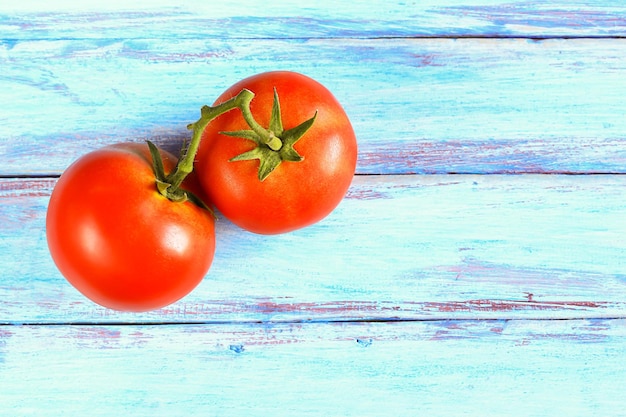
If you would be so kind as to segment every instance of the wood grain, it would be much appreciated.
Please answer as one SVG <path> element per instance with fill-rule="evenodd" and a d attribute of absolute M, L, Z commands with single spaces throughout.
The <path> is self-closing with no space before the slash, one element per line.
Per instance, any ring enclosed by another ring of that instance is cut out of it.
<path fill-rule="evenodd" d="M 412 2 L 375 0 L 344 2 L 317 1 L 303 7 L 301 2 L 295 0 L 267 2 L 248 0 L 217 4 L 198 0 L 182 2 L 171 0 L 147 1 L 84 1 L 79 4 L 71 1 L 42 2 L 34 0 L 5 3 L 0 10 L 0 37 L 11 39 L 123 38 L 127 39 L 144 38 L 179 39 L 183 38 L 258 39 L 397 37 L 455 37 L 464 36 L 497 37 L 584 37 L 623 36 L 626 32 L 626 10 L 621 5 L 605 1 L 584 1 L 542 0 L 529 2 L 520 0 L 427 0 Z"/>
<path fill-rule="evenodd" d="M 0 4 L 0 380 L 0 416 L 359 416 L 450 415 L 557 416 L 625 416 L 624 386 L 626 343 L 626 146 L 626 8 L 616 2 L 596 0 L 460 0 L 317 2 L 245 0 L 225 3 L 164 0 L 54 1 L 22 0 Z M 256 236 L 242 231 L 219 216 L 215 265 L 191 295 L 165 309 L 143 314 L 122 314 L 93 305 L 72 288 L 57 271 L 45 245 L 45 212 L 56 178 L 76 157 L 108 143 L 149 139 L 174 152 L 188 135 L 185 126 L 231 83 L 254 73 L 278 69 L 298 70 L 317 79 L 334 92 L 352 119 L 360 145 L 357 174 L 345 200 L 326 220 L 312 227 L 283 236 Z"/>
<path fill-rule="evenodd" d="M 626 323 L 622 320 L 510 321 L 495 320 L 394 323 L 338 323 L 308 324 L 128 326 L 0 326 L 0 404 L 13 415 L 72 415 L 109 416 L 131 412 L 135 416 L 180 416 L 197 415 L 250 416 L 305 416 L 458 415 L 588 416 L 596 414 L 622 416 L 625 404 L 621 382 L 626 371 Z"/>
<path fill-rule="evenodd" d="M 260 236 L 244 232 L 222 218 L 218 221 L 216 259 L 204 282 L 184 300 L 161 311 L 144 315 L 114 313 L 91 304 L 66 283 L 53 265 L 46 246 L 44 228 L 45 208 L 54 180 L 0 180 L 0 217 L 6 220 L 0 232 L 0 262 L 5 268 L 0 290 L 0 323 L 76 322 L 188 322 L 351 320 L 395 320 L 400 319 L 625 317 L 626 288 L 624 261 L 626 257 L 626 221 L 624 217 L 626 176 L 556 176 L 534 175 L 512 176 L 357 176 L 345 200 L 331 216 L 313 227 L 281 236 Z"/>
<path fill-rule="evenodd" d="M 228 85 L 245 76 L 279 67 L 303 72 L 321 81 L 338 97 L 354 124 L 360 148 L 358 174 L 459 173 L 623 173 L 625 165 L 626 97 L 626 40 L 478 40 L 474 39 L 259 41 L 174 40 L 105 40 L 24 41 L 5 49 L 0 61 L 0 101 L 12 104 L 0 109 L 0 154 L 4 155 L 0 175 L 57 175 L 81 154 L 111 142 L 152 140 L 175 153 L 189 135 L 184 126 L 197 119 L 200 106 L 212 102 Z"/>

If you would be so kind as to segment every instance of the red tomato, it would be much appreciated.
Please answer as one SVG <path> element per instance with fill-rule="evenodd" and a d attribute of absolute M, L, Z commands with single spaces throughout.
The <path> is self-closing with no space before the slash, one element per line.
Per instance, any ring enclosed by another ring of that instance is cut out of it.
<path fill-rule="evenodd" d="M 206 274 L 213 260 L 215 244 L 214 219 L 211 213 L 190 202 L 173 203 L 157 191 L 148 146 L 141 144 L 117 144 L 97 150 L 78 159 L 60 177 L 51 196 L 46 219 L 47 239 L 51 255 L 59 270 L 72 285 L 92 301 L 112 309 L 128 311 L 147 311 L 163 307 L 182 298 L 195 288 Z M 177 158 L 164 151 L 160 151 L 166 173 L 172 170 Z M 184 185 L 191 184 L 195 178 L 187 176 Z"/>
<path fill-rule="evenodd" d="M 298 162 L 284 161 L 261 182 L 257 176 L 260 160 L 229 160 L 256 147 L 256 142 L 247 139 L 225 135 L 220 133 L 250 129 L 239 111 L 235 110 L 222 114 L 210 123 L 204 131 L 197 156 L 195 170 L 210 202 L 227 218 L 244 229 L 261 234 L 274 234 L 288 232 L 313 224 L 326 216 L 340 203 L 352 181 L 357 161 L 357 146 L 355 134 L 345 111 L 331 92 L 318 82 L 304 75 L 292 72 L 279 71 L 259 74 L 243 80 L 228 88 L 216 101 L 216 105 L 234 97 L 244 88 L 252 91 L 255 95 L 250 107 L 254 119 L 267 130 L 270 125 L 275 89 L 279 98 L 284 131 L 294 128 L 317 114 L 312 127 L 292 146 L 304 160 Z"/>

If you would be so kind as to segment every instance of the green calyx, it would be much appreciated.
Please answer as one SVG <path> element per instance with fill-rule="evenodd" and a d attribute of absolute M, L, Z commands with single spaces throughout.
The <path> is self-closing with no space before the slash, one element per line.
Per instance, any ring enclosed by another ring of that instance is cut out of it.
<path fill-rule="evenodd" d="M 202 106 L 201 111 L 201 116 L 199 120 L 186 126 L 193 134 L 190 142 L 183 145 L 177 165 L 170 174 L 165 175 L 162 159 L 156 146 L 152 142 L 147 141 L 151 153 L 153 169 L 156 179 L 156 187 L 160 194 L 175 202 L 183 202 L 189 200 L 201 207 L 209 209 L 199 198 L 188 191 L 180 188 L 183 181 L 193 170 L 194 160 L 198 150 L 203 132 L 210 122 L 222 114 L 238 108 L 250 129 L 231 132 L 220 132 L 225 135 L 247 139 L 256 143 L 256 147 L 233 158 L 229 161 L 259 160 L 258 179 L 263 182 L 283 161 L 298 162 L 304 159 L 292 146 L 309 130 L 316 118 L 317 114 L 295 127 L 287 130 L 283 129 L 280 105 L 276 89 L 274 89 L 274 98 L 268 130 L 257 123 L 250 110 L 250 104 L 255 94 L 244 88 L 238 95 L 216 106 Z"/>
<path fill-rule="evenodd" d="M 230 159 L 230 161 L 240 161 L 258 159 L 260 163 L 258 171 L 258 179 L 261 181 L 265 180 L 283 161 L 298 162 L 304 159 L 293 147 L 296 142 L 307 132 L 314 122 L 317 114 L 294 128 L 286 130 L 283 129 L 281 113 L 278 95 L 274 89 L 274 99 L 270 121 L 268 130 L 262 129 L 256 129 L 249 123 L 253 127 L 249 130 L 245 130 L 228 132 L 219 132 L 225 135 L 243 138 L 255 142 L 257 146 L 253 149 Z M 251 116 L 244 111 L 243 114 L 247 121 Z"/>

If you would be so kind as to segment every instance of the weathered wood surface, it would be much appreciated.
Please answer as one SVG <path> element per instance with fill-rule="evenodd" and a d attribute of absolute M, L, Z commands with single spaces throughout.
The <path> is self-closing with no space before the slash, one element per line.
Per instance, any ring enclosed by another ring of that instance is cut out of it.
<path fill-rule="evenodd" d="M 0 416 L 95 415 L 369 416 L 396 415 L 626 416 L 623 389 L 626 361 L 626 154 L 626 8 L 618 2 L 482 0 L 399 2 L 264 2 L 249 0 L 220 5 L 204 1 L 21 1 L 0 4 L 0 390 Z M 57 176 L 79 155 L 111 142 L 151 140 L 176 151 L 201 105 L 209 103 L 227 86 L 247 75 L 276 68 L 304 72 L 328 86 L 345 106 L 357 132 L 360 148 L 357 175 L 345 200 L 326 220 L 312 227 L 280 237 L 247 234 L 220 217 L 214 266 L 195 292 L 171 307 L 145 314 L 122 314 L 98 307 L 77 293 L 56 271 L 45 244 L 45 210 Z M 272 256 L 289 250 L 290 260 Z"/>
<path fill-rule="evenodd" d="M 624 36 L 626 32 L 626 9 L 622 3 L 603 0 L 540 0 L 531 2 L 520 0 L 422 0 L 414 2 L 395 2 L 362 0 L 330 3 L 326 1 L 311 2 L 304 7 L 299 0 L 260 2 L 256 0 L 216 3 L 199 0 L 181 2 L 176 0 L 142 1 L 127 2 L 122 0 L 103 1 L 87 0 L 78 3 L 69 1 L 43 2 L 35 0 L 24 0 L 17 2 L 6 2 L 0 11 L 0 37 L 7 39 L 105 38 L 154 38 L 177 39 L 186 38 L 247 39 L 401 37 L 465 37 L 470 36 L 493 37 L 589 37 Z"/>
<path fill-rule="evenodd" d="M 451 415 L 563 416 L 624 415 L 623 376 L 626 369 L 626 324 L 623 320 L 505 321 L 396 322 L 392 323 L 340 323 L 206 326 L 202 325 L 146 326 L 30 326 L 0 328 L 0 414 L 15 416 L 43 415 L 102 416 L 122 414 L 137 416 L 178 416 L 201 415 L 240 416 L 358 416 L 425 415 L 447 417 Z"/>
<path fill-rule="evenodd" d="M 184 321 L 214 322 L 241 321 L 290 321 L 372 319 L 535 318 L 626 317 L 626 217 L 626 176 L 605 175 L 583 176 L 549 176 L 543 175 L 503 176 L 467 175 L 391 176 L 357 176 L 346 199 L 331 216 L 315 226 L 283 236 L 259 236 L 245 232 L 223 219 L 218 220 L 216 258 L 204 282 L 186 299 L 159 312 L 144 315 L 111 313 L 84 299 L 58 274 L 47 251 L 44 228 L 46 203 L 55 180 L 0 180 L 0 216 L 6 223 L 0 231 L 0 263 L 6 266 L 0 289 L 0 322 L 32 323 L 47 322 Z"/>
<path fill-rule="evenodd" d="M 0 175 L 58 175 L 69 163 L 83 153 L 111 142 L 152 140 L 174 152 L 189 135 L 185 125 L 198 119 L 200 106 L 211 103 L 227 87 L 239 79 L 261 71 L 286 68 L 302 72 L 322 81 L 341 101 L 354 124 L 360 147 L 358 170 L 360 174 L 397 173 L 624 173 L 626 156 L 622 133 L 626 131 L 626 81 L 626 39 L 555 39 L 539 41 L 523 39 L 342 39 L 320 40 L 259 40 L 155 39 L 132 40 L 116 39 L 23 40 L 9 45 L 5 43 L 0 58 L 0 101 L 8 104 L 0 112 L 0 153 L 6 155 L 0 167 Z"/>

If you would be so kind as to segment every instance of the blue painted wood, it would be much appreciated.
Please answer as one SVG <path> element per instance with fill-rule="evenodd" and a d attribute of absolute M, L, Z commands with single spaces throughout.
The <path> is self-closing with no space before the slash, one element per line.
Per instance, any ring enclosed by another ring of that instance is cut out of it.
<path fill-rule="evenodd" d="M 247 0 L 220 5 L 204 1 L 25 1 L 0 3 L 0 372 L 0 415 L 130 415 L 134 416 L 245 415 L 397 415 L 618 416 L 626 409 L 622 389 L 626 368 L 625 185 L 626 82 L 626 8 L 610 1 L 428 0 L 417 2 L 263 2 Z M 354 123 L 360 143 L 358 174 L 345 200 L 333 214 L 316 226 L 283 236 L 266 237 L 246 234 L 221 217 L 217 227 L 218 246 L 214 266 L 194 293 L 166 309 L 144 314 L 123 314 L 97 307 L 78 294 L 57 272 L 46 249 L 44 215 L 55 178 L 77 156 L 110 142 L 151 139 L 174 151 L 187 134 L 184 127 L 229 84 L 246 75 L 279 67 L 304 72 L 327 84 L 345 106 Z M 530 173 L 607 173 L 612 175 L 534 175 Z M 291 251 L 289 262 L 274 255 Z"/>
<path fill-rule="evenodd" d="M 0 263 L 6 267 L 0 287 L 0 323 L 77 322 L 187 322 L 351 320 L 355 319 L 396 320 L 473 318 L 527 318 L 626 317 L 626 276 L 623 269 L 626 256 L 626 221 L 624 217 L 626 176 L 556 176 L 534 175 L 512 176 L 385 176 L 356 176 L 347 197 L 330 217 L 312 227 L 282 236 L 259 236 L 242 231 L 221 217 L 218 222 L 215 260 L 203 283 L 184 300 L 161 311 L 142 315 L 113 313 L 91 303 L 74 290 L 58 273 L 47 251 L 44 228 L 45 209 L 54 180 L 0 180 L 0 216 L 6 223 L 0 230 Z"/>
<path fill-rule="evenodd" d="M 48 415 L 53 414 L 103 416 L 117 415 L 152 416 L 224 415 L 231 416 L 352 416 L 413 415 L 446 416 L 455 415 L 566 416 L 623 415 L 625 403 L 622 382 L 626 367 L 626 322 L 620 320 L 510 321 L 484 321 L 388 323 L 342 323 L 227 326 L 168 326 L 18 326 L 1 329 L 0 343 L 0 404 L 13 415 Z"/>
<path fill-rule="evenodd" d="M 0 175 L 57 175 L 81 154 L 110 142 L 152 140 L 175 152 L 189 134 L 185 125 L 197 119 L 200 106 L 212 102 L 227 86 L 252 73 L 281 68 L 303 72 L 321 81 L 338 97 L 353 122 L 360 145 L 358 174 L 435 173 L 624 172 L 626 152 L 623 142 L 626 129 L 626 82 L 626 40 L 487 40 L 477 39 L 282 41 L 133 40 L 105 39 L 18 42 L 1 56 L 0 101 L 12 104 L 1 108 L 0 153 L 6 155 L 0 168 Z"/>
<path fill-rule="evenodd" d="M 121 1 L 84 1 L 79 5 L 71 1 L 42 2 L 34 0 L 7 2 L 0 7 L 0 37 L 10 39 L 107 38 L 125 39 L 134 38 L 148 39 L 215 38 L 271 39 L 454 36 L 513 37 L 549 37 L 562 36 L 573 37 L 624 36 L 626 32 L 626 11 L 622 4 L 605 0 L 540 0 L 531 2 L 520 0 L 422 0 L 415 2 L 374 0 L 346 2 L 316 1 L 303 6 L 299 0 L 264 2 L 248 0 L 218 4 L 199 0 L 181 2 L 173 0 L 143 1 L 129 3 Z"/>

